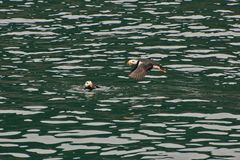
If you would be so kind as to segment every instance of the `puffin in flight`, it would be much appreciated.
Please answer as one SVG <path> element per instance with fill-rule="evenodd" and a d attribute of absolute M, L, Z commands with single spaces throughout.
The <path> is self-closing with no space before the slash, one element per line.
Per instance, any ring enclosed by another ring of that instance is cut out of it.
<path fill-rule="evenodd" d="M 86 81 L 84 85 L 84 89 L 87 90 L 92 91 L 93 89 L 100 88 L 100 87 L 95 84 L 91 81 Z"/>
<path fill-rule="evenodd" d="M 134 79 L 139 80 L 143 78 L 147 73 L 148 71 L 152 69 L 156 69 L 163 73 L 166 73 L 166 69 L 164 68 L 159 64 L 152 60 L 153 59 L 147 58 L 149 59 L 137 59 L 139 60 L 134 59 L 130 59 L 127 63 L 129 65 L 135 65 L 133 69 L 129 75 L 129 77 Z"/>

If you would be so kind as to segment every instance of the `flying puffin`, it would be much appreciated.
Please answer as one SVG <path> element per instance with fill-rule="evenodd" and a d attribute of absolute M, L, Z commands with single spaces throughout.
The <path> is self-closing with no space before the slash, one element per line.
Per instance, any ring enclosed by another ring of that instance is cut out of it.
<path fill-rule="evenodd" d="M 91 81 L 86 81 L 84 85 L 84 89 L 87 90 L 91 91 L 92 90 L 97 88 L 101 88 L 95 84 Z"/>
<path fill-rule="evenodd" d="M 162 66 L 158 64 L 154 61 L 152 59 L 148 58 L 149 59 L 141 59 L 135 60 L 137 59 L 132 59 L 127 62 L 128 65 L 135 65 L 133 69 L 129 75 L 129 77 L 134 79 L 139 80 L 143 78 L 147 73 L 148 71 L 152 69 L 156 69 L 163 73 L 166 73 L 166 69 L 162 67 Z"/>

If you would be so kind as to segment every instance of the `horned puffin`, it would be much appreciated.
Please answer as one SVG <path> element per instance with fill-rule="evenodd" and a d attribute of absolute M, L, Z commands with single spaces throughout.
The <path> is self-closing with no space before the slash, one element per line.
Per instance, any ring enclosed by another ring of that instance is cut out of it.
<path fill-rule="evenodd" d="M 84 90 L 92 91 L 93 89 L 100 88 L 99 86 L 95 84 L 91 81 L 86 81 L 84 85 Z"/>
<path fill-rule="evenodd" d="M 147 73 L 149 71 L 152 69 L 156 69 L 163 73 L 166 73 L 166 69 L 164 68 L 159 64 L 153 60 L 149 58 L 145 59 L 132 59 L 128 60 L 127 64 L 130 65 L 135 65 L 133 69 L 129 75 L 129 77 L 134 79 L 139 80 L 143 78 Z"/>

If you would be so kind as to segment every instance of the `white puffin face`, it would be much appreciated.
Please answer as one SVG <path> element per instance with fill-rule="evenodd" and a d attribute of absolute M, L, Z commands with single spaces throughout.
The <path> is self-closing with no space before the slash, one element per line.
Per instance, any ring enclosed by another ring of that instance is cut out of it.
<path fill-rule="evenodd" d="M 133 65 L 137 64 L 138 60 L 137 60 L 132 59 L 128 61 L 127 64 L 129 65 Z"/>
<path fill-rule="evenodd" d="M 92 81 L 86 81 L 84 85 L 86 87 L 93 87 L 93 85 Z"/>

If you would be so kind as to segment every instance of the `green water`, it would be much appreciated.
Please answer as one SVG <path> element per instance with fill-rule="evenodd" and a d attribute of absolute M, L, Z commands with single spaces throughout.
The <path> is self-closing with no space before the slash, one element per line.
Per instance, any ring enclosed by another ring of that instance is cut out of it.
<path fill-rule="evenodd" d="M 165 1 L 127 0 L 91 1 L 92 0 L 78 1 L 68 0 L 64 1 L 0 0 L 0 124 L 0 160 L 39 159 L 43 160 L 100 159 L 138 159 L 190 160 L 194 159 L 229 160 L 240 160 L 240 100 L 239 96 L 240 90 L 240 53 L 239 49 L 240 23 L 239 0 Z M 142 81 L 136 81 L 127 77 L 132 68 L 126 65 L 127 59 L 150 57 L 168 69 L 166 75 L 152 70 Z M 90 79 L 102 87 L 93 92 L 83 92 L 78 88 Z"/>

